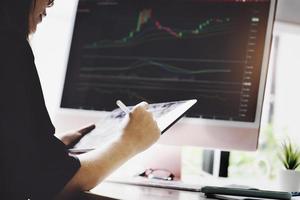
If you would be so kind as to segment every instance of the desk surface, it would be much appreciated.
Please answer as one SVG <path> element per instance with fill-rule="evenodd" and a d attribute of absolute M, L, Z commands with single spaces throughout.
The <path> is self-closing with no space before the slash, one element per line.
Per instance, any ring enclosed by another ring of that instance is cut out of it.
<path fill-rule="evenodd" d="M 102 200 L 109 199 L 135 200 L 201 200 L 206 199 L 202 193 L 196 192 L 182 191 L 178 190 L 166 189 L 150 187 L 138 186 L 130 185 L 115 183 L 107 182 L 103 182 L 85 195 L 89 196 L 88 199 Z"/>
<path fill-rule="evenodd" d="M 87 192 L 83 195 L 85 200 L 112 200 L 116 199 L 127 200 L 213 200 L 209 198 L 205 198 L 204 194 L 199 192 L 194 192 L 178 190 L 150 187 L 131 185 L 117 183 L 107 182 L 103 182 L 93 189 L 91 191 Z M 300 200 L 300 197 L 295 197 L 291 200 Z"/>

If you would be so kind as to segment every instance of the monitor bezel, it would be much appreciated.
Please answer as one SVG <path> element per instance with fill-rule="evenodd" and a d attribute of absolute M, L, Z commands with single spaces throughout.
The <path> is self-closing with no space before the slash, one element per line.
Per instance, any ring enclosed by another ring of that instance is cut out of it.
<path fill-rule="evenodd" d="M 197 118 L 185 117 L 179 121 L 180 124 L 193 125 L 197 125 L 201 126 L 205 125 L 226 128 L 242 128 L 251 129 L 254 134 L 252 138 L 256 138 L 256 142 L 249 146 L 249 145 L 244 148 L 240 146 L 236 148 L 234 144 L 225 145 L 220 148 L 225 149 L 231 149 L 256 150 L 258 145 L 258 139 L 259 133 L 262 114 L 262 110 L 265 90 L 267 78 L 269 61 L 271 49 L 272 37 L 273 29 L 274 25 L 277 2 L 277 0 L 270 0 L 270 4 L 268 21 L 267 26 L 264 49 L 259 84 L 258 95 L 256 109 L 255 121 L 253 122 L 232 121 L 224 120 L 209 119 Z M 73 39 L 73 34 L 68 41 L 68 50 L 65 62 L 65 68 L 63 74 L 62 82 L 60 90 L 59 105 L 56 107 L 58 108 L 56 114 L 62 114 L 68 117 L 77 116 L 75 117 L 81 116 L 84 118 L 94 121 L 102 116 L 106 116 L 109 112 L 105 111 L 85 110 L 81 109 L 69 108 L 65 108 L 61 107 L 61 105 L 66 77 L 67 70 L 71 48 L 71 44 Z M 75 22 L 77 14 L 77 10 L 76 8 L 73 18 L 73 24 L 71 33 L 73 33 L 75 26 Z M 216 148 L 215 145 L 211 145 L 207 144 L 207 147 L 211 147 Z M 235 133 L 233 133 L 227 137 L 234 137 Z M 77 4 L 76 7 L 78 7 L 79 0 L 77 0 Z M 177 144 L 175 143 L 171 142 L 171 144 Z"/>

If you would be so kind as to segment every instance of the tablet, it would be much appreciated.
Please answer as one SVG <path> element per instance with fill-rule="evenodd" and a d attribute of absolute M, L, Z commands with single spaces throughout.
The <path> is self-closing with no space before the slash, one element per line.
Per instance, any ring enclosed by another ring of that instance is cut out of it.
<path fill-rule="evenodd" d="M 126 115 L 126 113 L 119 108 L 111 111 L 109 115 L 102 119 L 96 124 L 96 128 L 88 134 L 83 137 L 74 147 L 73 149 L 70 149 L 70 152 L 77 153 L 86 152 L 100 147 L 104 144 L 107 143 L 120 135 L 123 126 L 122 122 Z M 155 119 L 162 134 L 167 130 L 183 116 L 197 101 L 195 98 L 191 100 L 177 101 L 160 103 L 150 104 L 148 110 L 153 113 Z M 127 108 L 132 109 L 132 106 Z"/>

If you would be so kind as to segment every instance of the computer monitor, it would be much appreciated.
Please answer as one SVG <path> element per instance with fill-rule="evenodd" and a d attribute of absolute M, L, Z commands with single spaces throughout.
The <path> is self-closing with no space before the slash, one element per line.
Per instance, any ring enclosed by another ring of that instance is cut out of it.
<path fill-rule="evenodd" d="M 205 147 L 222 149 L 253 150 L 257 149 L 263 100 L 271 42 L 272 31 L 276 5 L 276 0 L 138 0 L 79 0 L 69 57 L 61 101 L 61 111 L 68 114 L 71 120 L 64 119 L 63 123 L 76 123 L 97 120 L 102 114 L 116 108 L 115 102 L 118 98 L 128 105 L 133 105 L 141 101 L 152 103 L 191 99 L 195 99 L 199 101 L 187 115 L 161 137 L 160 143 L 175 145 L 195 145 Z"/>

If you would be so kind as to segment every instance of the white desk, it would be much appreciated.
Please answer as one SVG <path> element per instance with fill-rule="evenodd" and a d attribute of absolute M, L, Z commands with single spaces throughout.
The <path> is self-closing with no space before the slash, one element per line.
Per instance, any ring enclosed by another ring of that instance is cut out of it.
<path fill-rule="evenodd" d="M 86 192 L 87 199 L 92 200 L 118 199 L 127 200 L 201 200 L 206 199 L 202 193 L 176 190 L 148 187 L 138 186 L 122 184 L 108 182 L 104 182 L 99 185 L 89 192 Z"/>
<path fill-rule="evenodd" d="M 90 191 L 85 193 L 82 199 L 87 200 L 109 200 L 113 199 L 130 200 L 209 200 L 211 198 L 206 198 L 203 193 L 178 190 L 159 188 L 140 186 L 124 184 L 108 182 L 103 182 L 96 187 Z M 292 200 L 300 200 L 300 197 L 296 197 Z M 227 178 L 224 182 L 228 182 Z M 223 182 L 224 178 L 223 180 L 220 182 Z"/>

